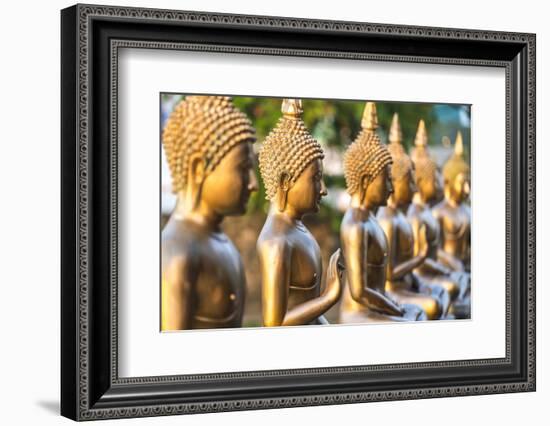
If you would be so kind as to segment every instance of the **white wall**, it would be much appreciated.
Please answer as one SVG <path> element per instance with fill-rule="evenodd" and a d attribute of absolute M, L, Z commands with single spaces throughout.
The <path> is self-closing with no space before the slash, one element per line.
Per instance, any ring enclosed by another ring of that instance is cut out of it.
<path fill-rule="evenodd" d="M 59 10 L 72 2 L 54 0 L 47 2 L 5 2 L 2 7 L 0 81 L 0 184 L 0 316 L 1 320 L 0 369 L 0 415 L 3 424 L 56 424 L 69 422 L 57 415 L 59 400 L 59 138 Z M 501 1 L 488 4 L 478 1 L 460 0 L 450 3 L 439 1 L 380 1 L 370 4 L 356 0 L 318 1 L 273 0 L 268 2 L 236 0 L 143 1 L 106 1 L 102 4 L 119 4 L 135 6 L 377 22 L 419 25 L 533 32 L 537 32 L 538 162 L 538 334 L 538 391 L 534 393 L 292 409 L 120 421 L 135 424 L 204 424 L 237 423 L 245 425 L 290 424 L 313 422 L 332 425 L 346 422 L 376 424 L 427 424 L 426 420 L 451 425 L 463 425 L 487 419 L 493 424 L 508 425 L 521 423 L 543 424 L 550 395 L 550 370 L 548 366 L 549 316 L 545 307 L 550 300 L 546 284 L 550 275 L 545 267 L 550 254 L 548 241 L 550 230 L 546 221 L 550 216 L 550 203 L 547 199 L 550 173 L 546 160 L 550 155 L 550 146 L 545 142 L 550 136 L 544 118 L 550 115 L 548 91 L 550 33 L 542 1 Z"/>

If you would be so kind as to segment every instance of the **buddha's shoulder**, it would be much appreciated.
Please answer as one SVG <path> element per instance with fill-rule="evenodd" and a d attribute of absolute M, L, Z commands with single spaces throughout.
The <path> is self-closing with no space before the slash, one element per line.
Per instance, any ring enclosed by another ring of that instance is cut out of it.
<path fill-rule="evenodd" d="M 416 203 L 411 203 L 407 210 L 407 218 L 411 219 L 415 219 L 419 217 L 424 211 L 425 209 L 421 206 Z"/>
<path fill-rule="evenodd" d="M 376 216 L 376 219 L 381 222 L 391 222 L 395 220 L 398 216 L 398 212 L 392 208 L 385 206 L 383 206 L 378 209 Z"/>
<path fill-rule="evenodd" d="M 287 254 L 291 251 L 291 243 L 288 238 L 285 237 L 285 235 L 277 234 L 262 231 L 259 236 L 257 242 L 257 249 L 260 256 L 267 255 L 274 255 L 281 256 Z"/>
<path fill-rule="evenodd" d="M 184 252 L 191 251 L 195 252 L 200 249 L 201 246 L 208 245 L 211 238 L 212 238 L 212 234 L 196 223 L 189 220 L 182 220 L 175 223 L 168 223 L 161 233 L 161 243 L 163 247 L 173 246 L 177 246 L 178 250 Z"/>
<path fill-rule="evenodd" d="M 444 199 L 434 206 L 431 210 L 434 217 L 439 218 L 446 212 L 449 210 L 450 206 L 447 200 Z"/>
<path fill-rule="evenodd" d="M 280 215 L 271 215 L 271 214 L 267 217 L 259 236 L 258 241 L 286 241 L 298 232 L 295 225 L 291 223 Z"/>

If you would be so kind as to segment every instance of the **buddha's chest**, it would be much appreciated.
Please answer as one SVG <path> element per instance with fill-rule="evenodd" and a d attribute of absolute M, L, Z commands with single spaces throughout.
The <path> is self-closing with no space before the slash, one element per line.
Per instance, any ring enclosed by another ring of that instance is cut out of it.
<path fill-rule="evenodd" d="M 198 314 L 218 318 L 222 318 L 230 316 L 242 308 L 246 283 L 240 255 L 230 241 L 214 241 L 209 242 L 202 247 L 201 252 L 200 267 L 197 273 L 195 291 Z"/>
<path fill-rule="evenodd" d="M 413 256 L 414 244 L 414 238 L 412 228 L 408 221 L 403 217 L 397 217 L 394 222 L 395 226 L 395 239 L 394 241 L 395 247 L 393 251 L 396 258 L 400 260 L 407 260 Z"/>
<path fill-rule="evenodd" d="M 379 267 L 383 268 L 387 264 L 388 248 L 389 250 L 388 243 L 385 233 L 378 223 L 374 220 L 370 219 L 367 223 L 365 229 L 368 241 L 365 261 L 369 267 Z"/>
<path fill-rule="evenodd" d="M 432 215 L 431 210 L 425 209 L 420 216 L 420 220 L 425 232 L 426 240 L 429 246 L 437 245 L 439 244 L 440 232 L 439 224 L 436 218 Z"/>
<path fill-rule="evenodd" d="M 291 288 L 307 290 L 312 290 L 316 293 L 319 287 L 322 271 L 322 263 L 320 249 L 318 244 L 311 234 L 307 233 L 292 235 L 292 249 L 290 273 L 290 282 Z"/>
<path fill-rule="evenodd" d="M 459 208 L 455 208 L 453 209 L 447 209 L 442 217 L 442 227 L 443 235 L 446 241 L 463 241 L 468 234 L 469 236 L 470 226 L 470 218 L 468 213 L 465 209 Z"/>

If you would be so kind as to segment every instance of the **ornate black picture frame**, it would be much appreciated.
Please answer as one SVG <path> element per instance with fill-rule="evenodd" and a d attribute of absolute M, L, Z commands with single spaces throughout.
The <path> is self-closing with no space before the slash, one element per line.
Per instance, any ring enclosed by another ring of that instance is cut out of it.
<path fill-rule="evenodd" d="M 61 11 L 62 89 L 61 188 L 62 192 L 61 373 L 61 414 L 75 420 L 149 416 L 239 410 L 528 391 L 535 391 L 535 35 L 531 34 L 314 20 L 85 5 L 77 5 Z M 463 65 L 482 65 L 506 69 L 506 354 L 505 358 L 404 364 L 374 365 L 158 377 L 119 378 L 117 364 L 117 102 L 117 53 L 119 48 L 180 49 L 223 52 Z"/>

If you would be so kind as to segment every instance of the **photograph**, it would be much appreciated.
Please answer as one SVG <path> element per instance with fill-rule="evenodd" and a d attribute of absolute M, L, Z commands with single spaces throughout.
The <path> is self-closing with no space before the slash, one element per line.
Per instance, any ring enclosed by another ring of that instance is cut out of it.
<path fill-rule="evenodd" d="M 160 93 L 160 103 L 161 221 L 160 228 L 161 264 L 159 294 L 161 309 L 160 330 L 164 332 L 196 329 L 351 324 L 470 319 L 471 296 L 470 247 L 471 220 L 470 145 L 471 105 L 387 101 L 283 98 L 169 93 Z"/>

